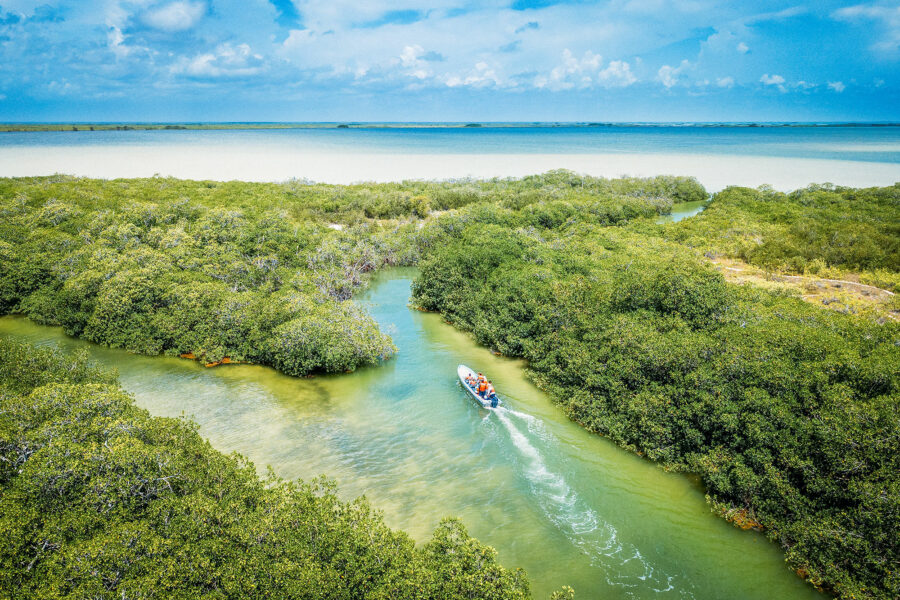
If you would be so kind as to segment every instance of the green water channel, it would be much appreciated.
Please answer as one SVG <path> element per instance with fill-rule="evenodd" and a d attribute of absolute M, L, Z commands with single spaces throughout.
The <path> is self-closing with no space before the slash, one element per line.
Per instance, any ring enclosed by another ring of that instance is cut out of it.
<path fill-rule="evenodd" d="M 336 479 L 344 498 L 365 494 L 384 514 L 387 522 L 424 542 L 443 515 L 461 516 L 472 535 L 495 547 L 504 566 L 526 568 L 537 599 L 564 584 L 574 586 L 578 599 L 663 598 L 732 599 L 821 598 L 786 567 L 780 550 L 758 533 L 740 531 L 710 513 L 700 484 L 685 476 L 668 473 L 570 422 L 551 401 L 524 378 L 522 362 L 493 355 L 435 315 L 414 311 L 407 306 L 413 269 L 394 269 L 379 274 L 359 300 L 393 337 L 400 352 L 386 364 L 345 375 L 295 379 L 260 366 L 234 365 L 209 369 L 185 359 L 137 356 L 65 337 L 60 329 L 36 325 L 22 317 L 0 317 L 0 336 L 69 348 L 86 347 L 97 362 L 118 369 L 123 386 L 153 415 L 192 416 L 216 449 L 244 453 L 262 470 L 269 464 L 283 477 L 308 479 L 323 473 Z M 462 362 L 491 376 L 503 400 L 500 410 L 481 409 L 457 384 L 456 368 Z"/>
<path fill-rule="evenodd" d="M 655 220 L 659 224 L 672 223 L 677 222 L 700 213 L 706 208 L 709 203 L 708 199 L 703 201 L 686 202 L 674 205 L 670 213 L 666 215 L 662 215 Z"/>

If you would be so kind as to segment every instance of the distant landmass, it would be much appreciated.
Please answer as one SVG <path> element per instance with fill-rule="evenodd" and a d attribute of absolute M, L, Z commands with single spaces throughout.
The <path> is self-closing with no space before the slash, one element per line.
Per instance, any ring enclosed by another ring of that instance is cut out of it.
<path fill-rule="evenodd" d="M 668 128 L 672 127 L 723 128 L 828 127 L 899 127 L 899 122 L 204 122 L 75 122 L 33 123 L 0 123 L 0 132 L 87 131 L 177 130 L 269 129 L 361 129 L 446 128 L 543 128 L 566 127 L 625 127 Z"/>

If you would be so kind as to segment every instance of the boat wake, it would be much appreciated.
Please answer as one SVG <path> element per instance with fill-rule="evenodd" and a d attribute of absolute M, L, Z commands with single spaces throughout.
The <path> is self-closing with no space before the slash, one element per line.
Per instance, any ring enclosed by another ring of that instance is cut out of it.
<path fill-rule="evenodd" d="M 541 420 L 531 415 L 501 406 L 492 411 L 506 430 L 517 451 L 522 470 L 543 513 L 564 535 L 590 559 L 592 565 L 602 569 L 608 585 L 621 588 L 625 598 L 644 597 L 651 591 L 669 597 L 692 598 L 690 581 L 680 581 L 675 585 L 675 576 L 668 575 L 653 566 L 636 547 L 619 539 L 618 532 L 581 498 L 560 473 L 553 472 L 548 466 L 541 452 L 531 439 L 550 445 L 556 442 Z"/>

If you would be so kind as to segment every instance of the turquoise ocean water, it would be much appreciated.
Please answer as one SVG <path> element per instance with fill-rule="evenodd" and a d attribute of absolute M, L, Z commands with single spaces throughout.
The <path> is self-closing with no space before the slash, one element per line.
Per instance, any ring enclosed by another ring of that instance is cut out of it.
<path fill-rule="evenodd" d="M 59 173 L 108 178 L 161 175 L 193 179 L 271 181 L 302 179 L 331 183 L 433 179 L 516 177 L 563 168 L 586 174 L 609 177 L 625 175 L 648 176 L 666 174 L 695 176 L 712 192 L 730 185 L 769 185 L 786 190 L 822 182 L 853 186 L 889 185 L 900 180 L 900 126 L 783 127 L 711 126 L 484 126 L 476 127 L 399 127 L 214 130 L 82 131 L 0 133 L 0 176 L 29 176 Z"/>

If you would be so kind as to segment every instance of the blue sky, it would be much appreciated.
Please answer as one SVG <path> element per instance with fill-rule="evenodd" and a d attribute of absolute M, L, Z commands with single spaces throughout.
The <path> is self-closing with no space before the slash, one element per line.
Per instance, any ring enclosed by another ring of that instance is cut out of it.
<path fill-rule="evenodd" d="M 900 120 L 900 0 L 849 3 L 824 0 L 809 3 L 695 0 L 502 0 L 441 0 L 425 4 L 401 0 L 67 0 L 0 0 L 0 121 L 96 120 L 311 121 L 673 121 Z"/>

